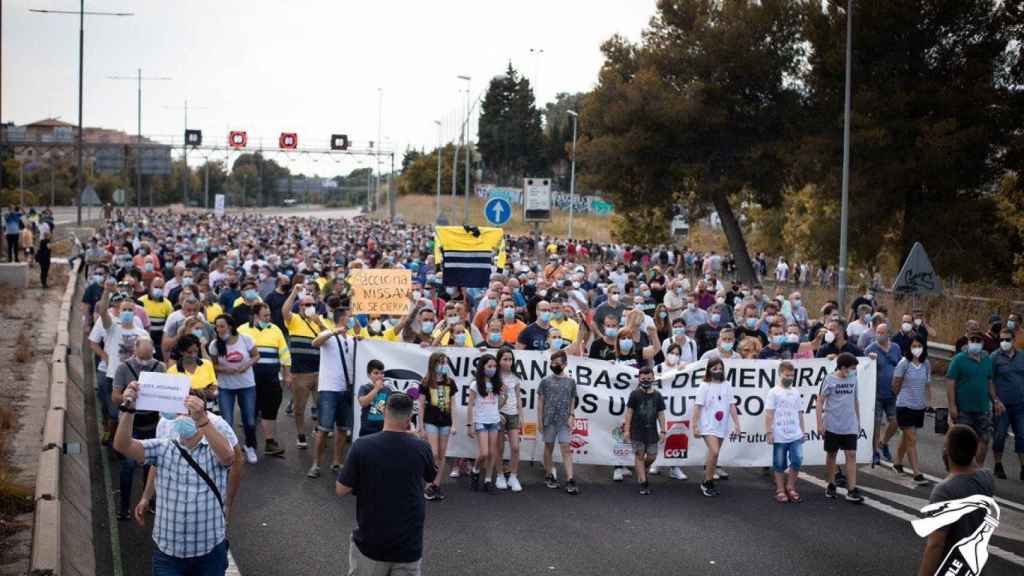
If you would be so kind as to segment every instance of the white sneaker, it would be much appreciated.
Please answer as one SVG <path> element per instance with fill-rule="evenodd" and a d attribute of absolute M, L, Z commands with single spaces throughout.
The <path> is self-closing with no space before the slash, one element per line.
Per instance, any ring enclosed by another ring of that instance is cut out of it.
<path fill-rule="evenodd" d="M 659 473 L 659 469 L 657 465 L 652 463 L 648 471 L 648 474 L 653 475 L 658 475 Z"/>
<path fill-rule="evenodd" d="M 623 472 L 623 467 L 615 467 L 613 470 L 613 476 L 612 474 L 613 481 L 618 482 L 622 482 L 624 477 Z"/>
<path fill-rule="evenodd" d="M 495 481 L 495 488 L 499 490 L 504 490 L 508 489 L 508 484 L 506 478 L 503 474 L 498 474 L 498 475 Z"/>
<path fill-rule="evenodd" d="M 244 452 L 247 463 L 252 464 L 256 464 L 258 461 L 256 450 L 252 447 L 247 446 L 244 448 Z"/>
<path fill-rule="evenodd" d="M 508 479 L 507 485 L 512 492 L 521 492 L 523 489 L 516 475 L 512 474 Z"/>
<path fill-rule="evenodd" d="M 628 467 L 621 467 L 622 472 L 624 476 L 626 476 L 631 477 L 633 474 L 632 469 Z"/>
<path fill-rule="evenodd" d="M 456 479 L 460 477 L 460 472 L 457 466 L 453 467 L 449 475 L 450 478 Z"/>
<path fill-rule="evenodd" d="M 729 474 L 723 469 L 719 467 L 716 467 L 714 478 L 716 480 L 729 480 Z"/>
<path fill-rule="evenodd" d="M 677 480 L 687 480 L 688 478 L 684 471 L 678 466 L 673 466 L 670 471 L 670 477 Z"/>

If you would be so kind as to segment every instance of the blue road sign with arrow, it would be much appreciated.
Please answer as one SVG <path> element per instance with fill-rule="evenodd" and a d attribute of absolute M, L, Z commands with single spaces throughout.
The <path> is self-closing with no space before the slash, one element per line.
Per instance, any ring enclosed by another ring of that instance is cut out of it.
<path fill-rule="evenodd" d="M 491 197 L 485 205 L 484 211 L 487 219 L 492 225 L 501 226 L 505 224 L 510 220 L 512 213 L 512 209 L 510 204 L 506 199 L 499 197 Z"/>

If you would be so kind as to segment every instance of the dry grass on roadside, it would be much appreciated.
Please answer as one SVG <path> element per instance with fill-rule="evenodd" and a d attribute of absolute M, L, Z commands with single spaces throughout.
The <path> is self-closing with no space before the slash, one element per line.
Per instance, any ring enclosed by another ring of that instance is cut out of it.
<path fill-rule="evenodd" d="M 30 361 L 34 356 L 34 349 L 31 336 L 28 331 L 23 328 L 16 338 L 14 349 L 14 359 L 16 363 L 24 364 Z"/>

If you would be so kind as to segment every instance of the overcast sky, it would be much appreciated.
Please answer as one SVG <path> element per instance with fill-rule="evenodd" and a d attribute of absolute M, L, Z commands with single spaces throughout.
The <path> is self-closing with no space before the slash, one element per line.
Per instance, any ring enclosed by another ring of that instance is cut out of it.
<path fill-rule="evenodd" d="M 473 99 L 480 95 L 491 77 L 503 72 L 508 61 L 538 85 L 539 106 L 559 92 L 588 91 L 593 85 L 602 62 L 599 45 L 616 32 L 636 40 L 654 12 L 655 0 L 94 0 L 86 2 L 87 10 L 134 11 L 134 17 L 85 17 L 85 125 L 136 131 L 136 82 L 108 80 L 107 76 L 134 76 L 141 66 L 143 76 L 170 76 L 172 81 L 143 82 L 143 134 L 181 139 L 184 121 L 182 108 L 187 98 L 194 107 L 189 116 L 189 127 L 203 130 L 205 143 L 225 143 L 228 129 L 247 130 L 251 147 L 261 138 L 267 147 L 276 147 L 280 131 L 298 132 L 301 146 L 327 147 L 330 133 L 346 133 L 360 147 L 377 138 L 379 88 L 383 94 L 382 134 L 395 150 L 434 146 L 438 137 L 434 120 L 445 120 L 445 139 L 455 136 L 465 106 L 464 83 L 457 75 L 471 75 Z M 26 123 L 54 115 L 74 124 L 77 120 L 77 17 L 29 13 L 29 8 L 75 10 L 79 4 L 71 0 L 8 0 L 3 2 L 0 114 L 3 122 Z M 292 160 L 292 170 L 329 175 L 347 172 L 360 165 L 354 161 Z"/>

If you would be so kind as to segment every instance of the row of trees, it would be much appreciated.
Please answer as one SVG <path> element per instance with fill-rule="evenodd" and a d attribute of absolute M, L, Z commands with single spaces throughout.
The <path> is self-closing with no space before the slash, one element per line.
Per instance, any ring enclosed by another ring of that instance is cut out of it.
<path fill-rule="evenodd" d="M 742 276 L 752 273 L 740 210 L 760 236 L 775 239 L 780 252 L 834 263 L 838 245 L 841 183 L 846 19 L 845 2 L 773 0 L 663 0 L 639 43 L 615 36 L 602 46 L 605 59 L 596 88 L 583 99 L 578 154 L 583 181 L 611 196 L 621 217 L 620 238 L 664 238 L 672 205 L 687 204 L 694 215 L 717 211 Z M 1011 280 L 1015 256 L 1018 279 L 1024 276 L 1023 184 L 1014 176 L 1024 153 L 1024 63 L 1020 53 L 1024 32 L 1024 8 L 1020 3 L 991 0 L 912 0 L 897 2 L 854 1 L 850 195 L 850 250 L 853 263 L 868 266 L 906 255 L 914 241 L 923 241 L 940 272 L 949 271 L 965 279 Z"/>

